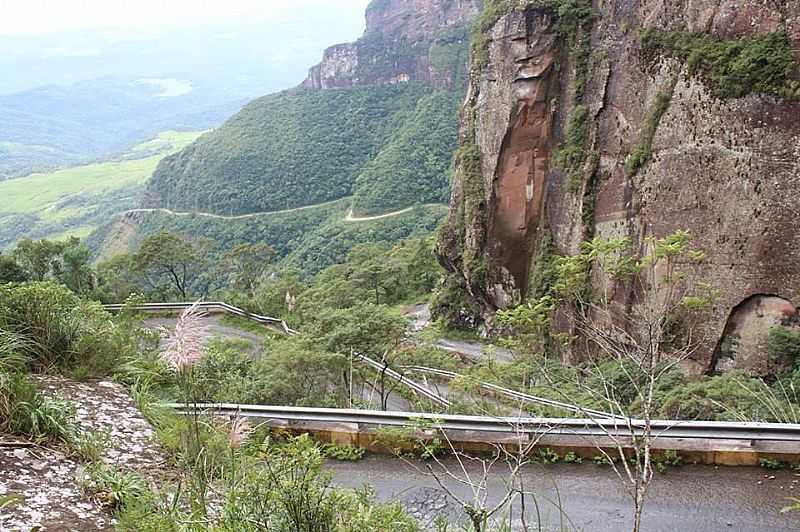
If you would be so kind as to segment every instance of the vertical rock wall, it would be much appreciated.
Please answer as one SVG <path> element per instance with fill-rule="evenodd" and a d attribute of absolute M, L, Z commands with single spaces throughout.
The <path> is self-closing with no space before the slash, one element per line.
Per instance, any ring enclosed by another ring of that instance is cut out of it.
<path fill-rule="evenodd" d="M 327 49 L 320 64 L 311 68 L 303 86 L 315 89 L 325 89 L 372 85 L 380 85 L 420 81 L 436 87 L 451 88 L 463 79 L 459 75 L 467 58 L 459 52 L 467 47 L 470 23 L 482 7 L 482 0 L 374 0 L 366 10 L 366 30 L 364 36 L 356 42 L 336 45 Z"/>
<path fill-rule="evenodd" d="M 709 259 L 690 274 L 707 283 L 720 295 L 704 330 L 709 339 L 696 359 L 696 371 L 714 370 L 714 353 L 733 309 L 755 294 L 771 294 L 795 305 L 800 304 L 800 240 L 797 235 L 800 193 L 800 101 L 755 93 L 741 98 L 719 99 L 702 75 L 691 75 L 685 63 L 668 57 L 644 58 L 640 32 L 647 28 L 703 33 L 717 39 L 737 39 L 777 31 L 785 32 L 800 60 L 800 0 L 597 0 L 585 88 L 580 102 L 575 98 L 576 61 L 566 39 L 556 36 L 549 13 L 535 7 L 502 16 L 490 33 L 489 65 L 473 72 L 471 109 L 464 111 L 464 142 L 474 139 L 479 150 L 486 205 L 481 215 L 464 211 L 464 187 L 454 186 L 450 219 L 439 245 L 441 260 L 468 293 L 468 299 L 489 323 L 495 310 L 519 302 L 530 288 L 528 272 L 535 269 L 543 241 L 552 242 L 560 254 L 573 254 L 586 235 L 628 236 L 641 244 L 647 236 L 663 236 L 681 228 L 692 231 L 695 246 L 705 251 Z M 563 141 L 566 127 L 579 102 L 588 109 L 589 126 L 586 147 L 593 155 L 581 182 L 576 184 L 553 164 L 553 153 Z M 626 168 L 626 160 L 642 139 L 659 98 L 670 98 L 653 136 L 650 159 L 634 172 Z M 490 258 L 478 277 L 465 256 Z M 484 238 L 466 238 L 458 232 L 465 225 Z"/>

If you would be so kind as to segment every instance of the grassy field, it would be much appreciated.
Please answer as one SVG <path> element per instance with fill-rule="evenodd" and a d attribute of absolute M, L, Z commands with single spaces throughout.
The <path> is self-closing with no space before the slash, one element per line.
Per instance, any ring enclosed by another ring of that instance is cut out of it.
<path fill-rule="evenodd" d="M 202 133 L 166 131 L 152 139 L 135 146 L 127 153 L 114 160 L 34 174 L 24 177 L 0 182 L 0 248 L 12 246 L 15 240 L 27 236 L 33 238 L 65 238 L 69 236 L 85 236 L 115 213 L 136 206 L 144 184 L 152 174 L 161 159 L 180 150 L 196 139 Z"/>
<path fill-rule="evenodd" d="M 183 148 L 199 136 L 197 132 L 170 132 L 160 133 L 157 138 L 135 146 L 129 154 L 133 155 L 143 152 L 148 152 L 155 148 L 156 154 L 140 159 L 127 159 L 91 164 L 84 166 L 63 169 L 48 173 L 34 174 L 21 178 L 0 182 L 0 195 L 3 199 L 0 209 L 1 214 L 38 212 L 44 214 L 51 219 L 60 202 L 72 195 L 81 194 L 97 195 L 127 186 L 144 183 L 150 176 L 162 158 Z"/>

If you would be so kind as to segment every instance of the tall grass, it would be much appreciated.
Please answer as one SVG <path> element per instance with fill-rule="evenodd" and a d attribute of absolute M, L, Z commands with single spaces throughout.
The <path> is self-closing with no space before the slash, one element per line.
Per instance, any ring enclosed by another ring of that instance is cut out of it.
<path fill-rule="evenodd" d="M 16 372 L 21 371 L 26 367 L 28 360 L 27 352 L 30 348 L 30 342 L 23 336 L 10 331 L 0 329 L 0 372 Z"/>
<path fill-rule="evenodd" d="M 37 441 L 56 440 L 65 443 L 72 443 L 75 439 L 75 431 L 72 422 L 73 410 L 66 402 L 42 396 L 34 384 L 25 376 L 19 373 L 10 373 L 0 372 L 0 432 L 28 437 Z"/>
<path fill-rule="evenodd" d="M 118 325 L 99 303 L 83 301 L 65 287 L 51 282 L 0 285 L 0 370 L 17 371 L 23 369 L 42 373 L 57 372 L 79 377 L 108 375 L 112 373 L 128 358 L 134 355 L 139 346 L 126 327 Z"/>

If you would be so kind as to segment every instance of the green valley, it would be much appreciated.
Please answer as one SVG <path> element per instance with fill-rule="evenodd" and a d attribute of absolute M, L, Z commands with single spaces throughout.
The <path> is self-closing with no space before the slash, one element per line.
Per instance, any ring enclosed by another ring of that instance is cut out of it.
<path fill-rule="evenodd" d="M 86 236 L 110 217 L 124 210 L 135 207 L 139 202 L 144 185 L 162 158 L 183 148 L 199 137 L 200 133 L 167 131 L 148 141 L 135 146 L 129 152 L 114 160 L 52 171 L 0 182 L 0 196 L 3 200 L 0 210 L 0 247 L 7 247 L 23 236 L 35 238 L 64 238 L 70 236 Z"/>

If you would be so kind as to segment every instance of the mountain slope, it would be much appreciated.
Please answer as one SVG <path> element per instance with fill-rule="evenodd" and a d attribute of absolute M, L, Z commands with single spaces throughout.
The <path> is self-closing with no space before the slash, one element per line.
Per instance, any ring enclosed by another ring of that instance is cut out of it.
<path fill-rule="evenodd" d="M 86 236 L 113 216 L 136 206 L 141 199 L 145 183 L 162 158 L 183 148 L 199 136 L 199 132 L 163 132 L 155 138 L 136 146 L 116 159 L 8 180 L 0 181 L 0 196 L 3 200 L 0 204 L 0 249 L 12 246 L 15 241 L 23 237 L 36 238 L 60 238 L 66 236 Z"/>
<path fill-rule="evenodd" d="M 478 0 L 374 0 L 368 9 L 366 34 L 356 42 L 333 46 L 326 51 L 321 64 L 312 68 L 303 87 L 255 100 L 220 128 L 180 153 L 162 161 L 148 188 L 146 206 L 231 214 L 285 209 L 356 195 L 356 214 L 377 214 L 419 203 L 442 202 L 447 196 L 450 159 L 456 144 L 458 107 L 464 88 L 470 23 L 477 11 Z"/>
<path fill-rule="evenodd" d="M 319 203 L 351 195 L 355 178 L 363 167 L 397 131 L 414 111 L 419 100 L 428 91 L 421 84 L 325 91 L 304 90 L 279 93 L 252 102 L 219 129 L 206 135 L 183 151 L 164 160 L 154 174 L 148 189 L 148 206 L 165 206 L 179 210 L 195 210 L 223 214 L 243 214 L 251 212 L 280 210 Z"/>
<path fill-rule="evenodd" d="M 131 213 L 91 239 L 101 255 L 131 247 L 145 235 L 161 227 L 216 239 L 220 251 L 236 243 L 265 241 L 277 249 L 279 258 L 311 272 L 343 258 L 350 246 L 365 241 L 395 240 L 413 234 L 430 234 L 445 214 L 452 154 L 457 145 L 458 112 L 465 90 L 471 25 L 482 4 L 480 0 L 374 0 L 367 9 L 365 35 L 356 42 L 332 46 L 325 51 L 322 62 L 310 70 L 308 78 L 299 88 L 257 99 L 219 128 L 180 152 L 161 161 L 150 182 L 142 206 L 147 209 L 169 209 L 180 214 L 151 210 Z M 230 216 L 258 214 L 251 218 L 221 220 L 203 214 Z M 342 199 L 341 204 L 333 214 L 329 202 Z M 274 212 L 309 206 L 301 212 Z M 373 217 L 403 211 L 385 219 Z"/>

